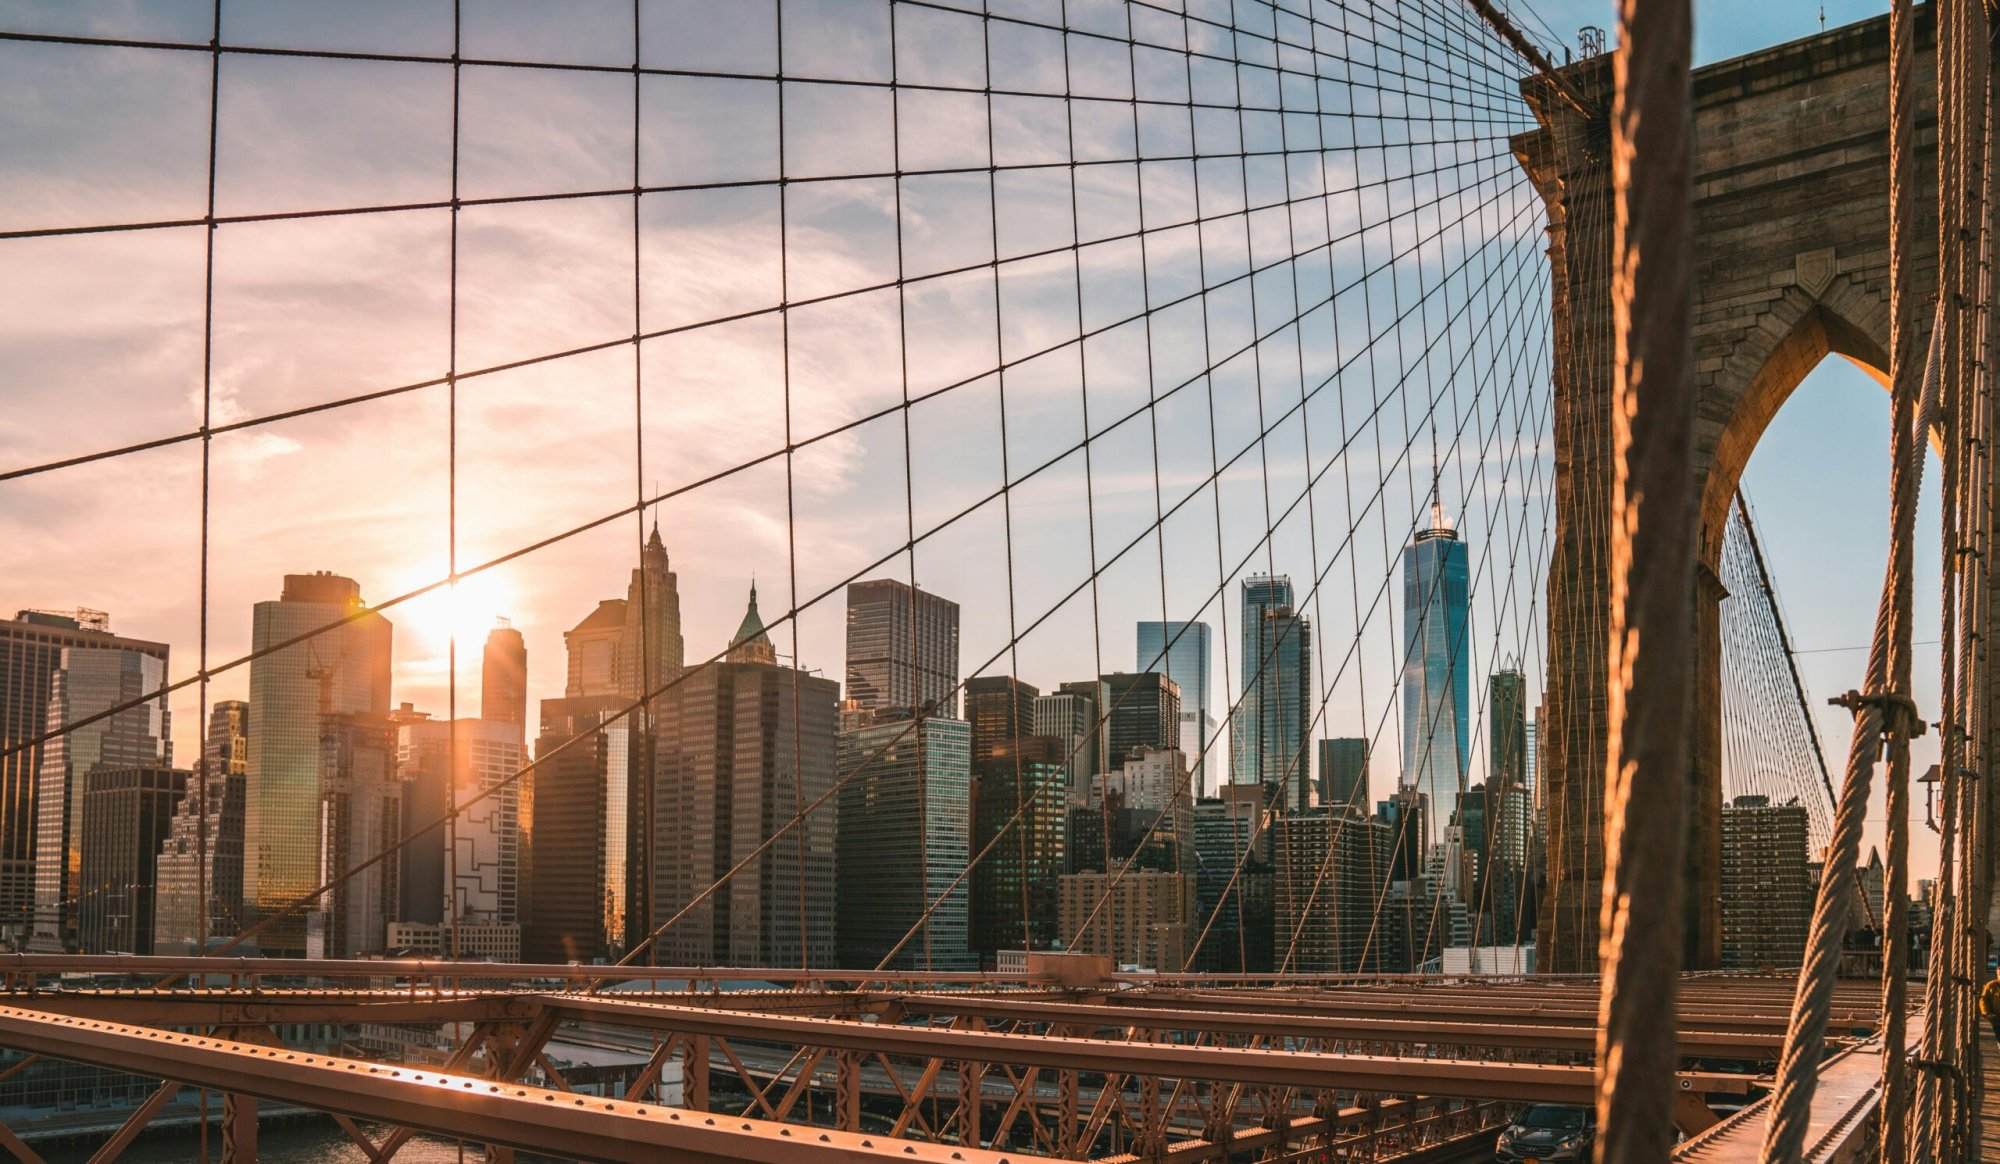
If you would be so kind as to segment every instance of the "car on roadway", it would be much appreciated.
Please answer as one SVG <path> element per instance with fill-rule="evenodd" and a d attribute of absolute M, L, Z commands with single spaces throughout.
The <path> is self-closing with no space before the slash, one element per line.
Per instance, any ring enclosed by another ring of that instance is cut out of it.
<path fill-rule="evenodd" d="M 1595 1133 L 1595 1110 L 1590 1108 L 1537 1103 L 1523 1111 L 1500 1133 L 1495 1146 L 1496 1159 L 1502 1164 L 1549 1161 L 1561 1164 L 1589 1160 Z"/>

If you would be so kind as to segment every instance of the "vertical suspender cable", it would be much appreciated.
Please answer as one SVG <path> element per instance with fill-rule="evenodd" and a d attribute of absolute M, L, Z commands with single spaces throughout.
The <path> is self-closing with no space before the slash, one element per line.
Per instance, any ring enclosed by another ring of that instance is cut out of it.
<path fill-rule="evenodd" d="M 1907 441 L 1908 409 L 1915 396 L 1912 374 L 1912 299 L 1903 257 L 1913 232 L 1916 185 L 1914 176 L 1913 17 L 1909 0 L 1892 0 L 1890 18 L 1890 241 L 1889 286 L 1891 319 L 1890 371 L 1893 394 L 1891 440 L 1899 448 Z M 1907 896 L 1889 891 L 1895 873 L 1886 877 L 1880 931 L 1883 935 L 1883 1113 L 1880 1123 L 1880 1154 L 1883 1164 L 1901 1164 L 1905 1158 L 1907 1087 L 1904 1059 L 1905 1010 L 1901 999 L 1904 950 L 1888 941 L 1887 935 L 1900 932 L 1906 923 Z M 1892 772 L 1888 779 L 1886 816 L 1907 819 L 1906 784 Z M 1889 828 L 1890 869 L 1899 873 L 1898 830 Z M 1893 658 L 1907 658 L 1899 644 L 1909 636 L 1905 633 L 1887 644 Z M 1892 542 L 1892 554 L 1901 553 Z M 1907 757 L 1902 774 L 1907 778 Z"/>
<path fill-rule="evenodd" d="M 1612 306 L 1616 352 L 1612 415 L 1615 471 L 1610 568 L 1608 751 L 1605 811 L 1606 874 L 1600 926 L 1602 977 L 1597 1057 L 1598 1160 L 1606 1164 L 1664 1160 L 1671 1145 L 1676 1055 L 1675 1013 L 1681 945 L 1683 823 L 1687 800 L 1687 711 L 1691 696 L 1692 594 L 1696 544 L 1691 463 L 1693 420 L 1689 219 L 1691 212 L 1691 12 L 1686 0 L 1622 0 L 1614 68 L 1612 175 L 1616 201 Z"/>
<path fill-rule="evenodd" d="M 1910 357 L 1915 351 L 1914 313 L 1905 264 L 1914 215 L 1914 120 L 1910 94 L 1913 25 L 1908 0 L 1894 0 L 1891 13 L 1890 350 L 1892 401 L 1891 448 L 1891 523 L 1888 559 L 1867 672 L 1867 693 L 1850 692 L 1840 700 L 1855 714 L 1848 762 L 1796 994 L 1761 1159 L 1769 1164 L 1799 1160 L 1817 1075 L 1848 906 L 1856 881 L 1855 863 L 1875 763 L 1887 737 L 1905 737 L 1923 730 L 1906 686 L 1890 687 L 1891 673 L 1907 676 L 1911 561 L 1917 494 L 1923 468 L 1922 449 L 1935 401 L 1941 337 L 1936 323 L 1921 377 Z M 1902 1099 L 1885 1089 L 1882 1128 L 1885 1161 L 1901 1141 Z M 1885 1009 L 1884 1046 L 1903 1046 L 1900 1006 Z M 1900 1068 L 1898 1055 L 1885 1055 L 1885 1078 Z M 1884 916 L 1884 932 L 1892 932 L 1894 919 Z"/>

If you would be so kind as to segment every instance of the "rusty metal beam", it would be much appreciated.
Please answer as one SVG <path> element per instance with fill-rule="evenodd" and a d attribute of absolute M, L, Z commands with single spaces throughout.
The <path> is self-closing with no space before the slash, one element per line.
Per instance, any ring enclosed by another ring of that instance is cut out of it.
<path fill-rule="evenodd" d="M 436 1024 L 466 1022 L 525 1021 L 532 1018 L 539 1007 L 532 996 L 509 994 L 428 996 L 396 992 L 300 992 L 296 994 L 239 994 L 232 998 L 159 992 L 132 993 L 40 992 L 29 994 L 0 994 L 5 1003 L 48 1013 L 100 1019 L 145 1026 L 211 1027 L 298 1023 L 331 1023 Z"/>
<path fill-rule="evenodd" d="M 1594 1006 L 1588 1009 L 1564 1004 L 1545 1006 L 1444 1002 L 1433 999 L 1383 999 L 1366 1001 L 1335 1001 L 1305 997 L 1282 1000 L 1284 1009 L 1299 1014 L 1360 1018 L 1394 1015 L 1426 1016 L 1435 1021 L 1491 1022 L 1532 1021 L 1539 1024 L 1580 1026 L 1594 1029 L 1597 1020 Z M 1788 1026 L 1788 1012 L 1780 1007 L 1768 1012 L 1726 1014 L 1681 1010 L 1681 1024 L 1694 1023 L 1708 1031 L 1781 1032 Z M 1242 998 L 1214 992 L 1204 992 L 1179 999 L 1185 1004 L 1214 1010 L 1268 1011 L 1276 1000 L 1266 997 Z M 1836 1008 L 1833 1026 L 1874 1028 L 1879 1016 L 1875 1008 Z M 1118 1005 L 1141 1005 L 1136 998 L 1128 1003 L 1121 995 L 1112 995 Z"/>
<path fill-rule="evenodd" d="M 1588 1104 L 1594 1093 L 1591 1067 L 1427 1058 L 1407 1058 L 1122 1041 L 896 1025 L 668 1005 L 601 996 L 547 996 L 548 1011 L 569 1020 L 600 1022 L 658 1031 L 705 1034 L 722 1038 L 874 1052 L 913 1058 L 1041 1066 L 1080 1071 L 1220 1080 L 1316 1090 L 1336 1089 L 1541 1102 Z M 1688 1072 L 1684 1085 L 1705 1092 L 1747 1093 L 1751 1076 Z"/>
<path fill-rule="evenodd" d="M 10 1129 L 0 1123 L 0 1148 L 4 1148 L 20 1164 L 45 1164 L 43 1158 L 23 1141 Z"/>
<path fill-rule="evenodd" d="M 133 1141 L 150 1123 L 162 1107 L 176 1096 L 181 1088 L 179 1083 L 168 1081 L 157 1089 L 137 1107 L 111 1137 L 92 1154 L 89 1164 L 106 1164 L 117 1159 Z"/>
<path fill-rule="evenodd" d="M 563 1093 L 480 1078 L 291 1051 L 198 1036 L 0 1007 L 0 1044 L 54 1057 L 372 1121 L 416 1127 L 440 1136 L 558 1156 L 635 1164 L 653 1164 L 664 1156 L 683 1164 L 811 1164 L 1003 1164 L 1007 1155 L 978 1149 L 799 1127 Z"/>
<path fill-rule="evenodd" d="M 1133 1025 L 1189 1032 L 1331 1038 L 1460 1046 L 1501 1047 L 1595 1053 L 1595 1031 L 1569 1024 L 1473 1023 L 1413 1018 L 1359 1018 L 1248 1011 L 1217 1012 L 1196 1008 L 1020 1001 L 997 996 L 923 994 L 900 996 L 908 1010 L 919 1013 L 973 1015 L 1027 1019 L 1031 1021 L 1112 1026 Z M 1782 1046 L 1782 1033 L 1683 1030 L 1680 1037 L 1682 1056 L 1740 1058 L 1773 1057 Z"/>

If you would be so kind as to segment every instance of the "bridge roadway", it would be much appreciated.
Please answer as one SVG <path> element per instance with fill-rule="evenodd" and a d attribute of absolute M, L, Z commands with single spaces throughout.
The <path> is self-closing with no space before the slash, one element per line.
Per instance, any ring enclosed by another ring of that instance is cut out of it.
<path fill-rule="evenodd" d="M 818 1138 L 827 1119 L 909 1161 L 940 1141 L 1007 1144 L 1031 1137 L 1030 1153 L 1090 1155 L 1105 1137 L 1175 1164 L 1194 1164 L 1254 1148 L 1366 1143 L 1369 1159 L 1445 1149 L 1495 1125 L 1515 1103 L 1591 1101 L 1597 989 L 1593 980 L 1501 981 L 1201 976 L 994 976 L 761 971 L 538 966 L 509 986 L 499 966 L 438 963 L 116 958 L 0 961 L 0 1045 L 279 1103 L 300 1102 L 347 1117 L 573 1157 L 584 1152 L 567 1119 L 557 1141 L 525 1111 L 554 1103 L 650 1148 L 758 1159 L 764 1148 L 724 1149 L 716 1134 L 780 1144 L 791 1159 L 855 1141 Z M 1698 1097 L 1751 1098 L 1775 1054 L 1792 997 L 1789 981 L 1751 976 L 1690 976 L 1681 999 L 1683 1126 L 1693 1133 L 1714 1120 Z M 705 1108 L 710 1079 L 737 1073 L 763 1121 L 657 1108 L 511 1083 L 540 1064 L 545 1080 L 565 1084 L 538 1049 L 556 1029 L 620 1030 L 633 1047 L 657 1047 L 649 1072 L 670 1056 L 684 1061 L 693 1106 Z M 318 1023 L 456 1026 L 467 1038 L 445 1069 L 368 1062 L 262 1045 L 278 1027 Z M 1874 1029 L 1874 989 L 1858 983 L 1835 998 L 1836 1032 L 1862 1038 Z M 902 1102 L 895 1130 L 918 1141 L 863 1134 L 862 1096 Z M 479 1132 L 467 1135 L 459 1101 L 475 1095 Z M 288 1069 L 266 1083 L 252 1063 L 281 1063 Z M 489 1078 L 459 1074 L 476 1066 L 482 1050 Z M 235 1042 L 187 1032 L 229 1032 Z M 933 1128 L 939 1106 L 956 1110 Z"/>

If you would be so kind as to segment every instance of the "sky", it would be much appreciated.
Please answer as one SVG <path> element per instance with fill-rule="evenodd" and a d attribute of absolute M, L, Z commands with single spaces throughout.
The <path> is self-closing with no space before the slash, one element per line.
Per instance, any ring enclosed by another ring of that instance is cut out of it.
<path fill-rule="evenodd" d="M 1264 569 L 1291 574 L 1316 625 L 1320 734 L 1374 738 L 1373 791 L 1385 796 L 1399 766 L 1400 546 L 1430 519 L 1431 492 L 1472 544 L 1474 674 L 1523 658 L 1539 695 L 1541 580 L 1548 528 L 1546 293 L 1538 208 L 1504 147 L 1521 112 L 1472 93 L 1431 124 L 1362 85 L 1327 91 L 1358 115 L 1327 128 L 1331 146 L 1435 136 L 1417 150 L 1335 150 L 1327 169 L 1224 155 L 1294 144 L 1298 126 L 1250 114 L 1130 106 L 1131 95 L 1233 104 L 1238 79 L 1171 52 L 1072 37 L 1067 82 L 1055 33 L 931 7 L 898 6 L 893 41 L 883 0 L 785 0 L 781 34 L 770 4 L 645 0 L 638 36 L 646 65 L 741 76 L 646 76 L 638 94 L 641 184 L 637 222 L 641 346 L 633 359 L 634 210 L 630 194 L 462 208 L 455 240 L 446 208 L 225 225 L 215 232 L 212 362 L 204 393 L 204 245 L 200 227 L 2 240 L 0 471 L 240 420 L 594 344 L 597 349 L 217 435 L 207 457 L 207 660 L 220 665 L 248 650 L 251 605 L 276 597 L 282 574 L 322 569 L 353 575 L 377 603 L 528 546 L 534 550 L 394 609 L 396 698 L 438 715 L 477 713 L 478 643 L 498 615 L 527 636 L 531 700 L 562 693 L 562 632 L 624 587 L 645 527 L 657 519 L 677 571 L 690 662 L 722 651 L 755 582 L 760 602 L 781 654 L 839 678 L 846 578 L 908 577 L 964 606 L 963 673 L 1015 673 L 1040 686 L 1132 666 L 1137 619 L 1201 617 L 1217 631 L 1211 711 L 1222 720 L 1240 668 L 1236 584 Z M 207 197 L 208 55 L 0 42 L 0 231 L 200 217 Z M 221 66 L 215 184 L 218 215 L 437 202 L 453 196 L 452 70 L 439 64 L 229 55 Z M 107 609 L 118 632 L 170 641 L 176 678 L 203 659 L 202 446 L 191 441 L 0 483 L 0 534 L 14 550 L 0 606 Z M 1873 606 L 1886 528 L 1886 396 L 1865 374 L 1834 360 L 1811 375 L 1766 433 L 1746 477 L 1810 687 L 1822 697 L 1855 685 Z M 613 66 L 603 73 L 465 66 L 458 93 L 457 195 L 472 200 L 555 191 L 625 191 L 633 184 L 630 3 L 466 3 L 465 55 Z M 435 56 L 452 50 L 450 3 L 226 3 L 225 42 Z M 201 43 L 207 2 L 0 3 L 0 28 Z M 1817 30 L 1814 5 L 1697 4 L 1697 61 L 1720 59 Z M 1605 4 L 1543 3 L 1537 28 L 1612 24 Z M 1070 0 L 1072 27 L 1124 31 L 1123 4 Z M 194 755 L 201 707 L 192 687 L 173 702 L 180 756 Z M 1935 549 L 1920 559 L 1919 625 L 1935 624 Z M 1297 96 L 1255 70 L 1239 99 L 1253 105 Z M 1177 23 L 1140 9 L 1140 39 L 1177 44 Z M 1054 2 L 995 0 L 995 11 L 1043 21 Z M 247 667 L 217 675 L 209 698 L 242 697 Z M 1845 713 L 1820 710 L 1822 739 L 1844 748 Z M 1832 4 L 1829 26 L 1875 14 L 1883 5 Z M 1327 189 L 1335 196 L 1217 218 Z M 1197 50 L 1231 51 L 1197 24 Z M 961 169 L 894 182 L 890 171 Z M 1918 871 L 1936 858 L 1919 830 Z"/>

